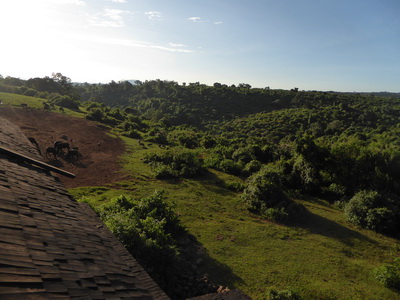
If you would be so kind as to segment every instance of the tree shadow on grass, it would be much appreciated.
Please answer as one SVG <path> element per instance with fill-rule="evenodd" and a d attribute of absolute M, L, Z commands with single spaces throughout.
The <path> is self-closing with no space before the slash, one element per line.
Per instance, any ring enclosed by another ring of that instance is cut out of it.
<path fill-rule="evenodd" d="M 377 244 L 377 242 L 366 236 L 357 231 L 348 228 L 338 223 L 323 217 L 312 212 L 305 208 L 303 215 L 300 220 L 291 223 L 286 225 L 302 228 L 308 230 L 310 233 L 322 235 L 339 241 L 348 246 L 353 246 L 355 240 L 359 240 L 373 244 Z"/>
<path fill-rule="evenodd" d="M 216 260 L 209 255 L 206 248 L 191 234 L 187 234 L 181 245 L 182 247 L 182 255 L 195 266 L 195 268 L 199 274 L 208 278 L 209 279 L 209 283 L 215 286 L 220 286 L 227 287 L 230 289 L 235 288 L 235 285 L 243 283 L 243 281 L 240 277 L 233 273 L 233 269 L 223 263 Z"/>

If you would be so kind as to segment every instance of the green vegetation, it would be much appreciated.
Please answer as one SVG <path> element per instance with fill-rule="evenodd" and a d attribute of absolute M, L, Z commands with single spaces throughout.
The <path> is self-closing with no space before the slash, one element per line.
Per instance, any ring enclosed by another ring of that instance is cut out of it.
<path fill-rule="evenodd" d="M 35 90 L 44 100 L 26 96 L 20 102 L 39 101 L 51 103 L 56 99 L 70 99 L 76 113 L 83 117 L 107 125 L 125 141 L 127 151 L 120 159 L 124 169 L 133 179 L 103 187 L 78 188 L 70 191 L 76 199 L 89 202 L 98 212 L 105 222 L 135 255 L 157 253 L 173 260 L 186 250 L 178 241 L 188 233 L 195 248 L 192 259 L 197 271 L 207 273 L 214 283 L 239 288 L 255 299 L 385 299 L 400 299 L 398 284 L 399 271 L 397 258 L 400 254 L 400 142 L 398 138 L 400 131 L 400 98 L 398 94 L 361 94 L 290 90 L 256 89 L 246 84 L 228 86 L 217 83 L 212 86 L 195 83 L 179 85 L 175 82 L 159 80 L 133 83 L 85 84 L 74 85 L 63 75 L 25 81 L 12 78 L 0 78 L 0 90 L 19 94 L 0 94 L 0 98 L 21 97 L 25 94 L 33 95 Z M 138 208 L 142 201 L 160 203 L 186 230 L 179 237 L 164 229 L 168 219 L 156 219 L 151 212 L 148 221 Z M 150 264 L 152 258 L 144 257 L 143 264 Z M 164 190 L 165 194 L 154 194 L 155 190 Z M 169 294 L 177 295 L 172 287 Z M 158 266 L 152 265 L 150 271 Z"/>
<path fill-rule="evenodd" d="M 386 287 L 399 291 L 400 291 L 400 259 L 396 258 L 392 263 L 383 265 L 373 271 L 375 271 L 375 278 L 380 282 Z"/>
<path fill-rule="evenodd" d="M 200 176 L 205 173 L 206 169 L 203 165 L 203 161 L 194 153 L 189 151 L 175 150 L 174 151 L 170 150 L 165 152 L 161 154 L 152 153 L 145 156 L 145 162 L 151 164 L 152 169 L 155 173 L 155 177 L 159 179 L 175 179 L 183 177 L 187 178 Z"/>

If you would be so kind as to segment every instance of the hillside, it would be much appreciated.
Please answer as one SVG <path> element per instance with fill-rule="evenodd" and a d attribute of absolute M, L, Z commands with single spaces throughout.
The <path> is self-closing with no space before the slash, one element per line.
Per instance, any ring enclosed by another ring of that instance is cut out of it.
<path fill-rule="evenodd" d="M 78 175 L 74 180 L 63 179 L 76 199 L 90 203 L 107 225 L 155 276 L 161 286 L 177 300 L 197 293 L 197 286 L 209 282 L 231 288 L 239 288 L 255 299 L 276 299 L 277 295 L 306 299 L 399 299 L 400 263 L 400 144 L 398 140 L 400 100 L 392 95 L 347 94 L 290 90 L 253 89 L 247 85 L 234 86 L 190 84 L 184 86 L 158 80 L 135 84 L 112 82 L 106 85 L 81 85 L 75 88 L 68 86 L 55 95 L 23 86 L 11 88 L 17 92 L 38 93 L 42 98 L 0 93 L 0 99 L 12 108 L 3 107 L 4 111 L 30 134 L 36 133 L 45 145 L 55 137 L 68 136 L 82 152 L 82 160 L 68 163 L 62 156 L 55 163 Z M 175 228 L 180 221 L 186 229 L 188 236 Z M 198 281 L 188 283 L 200 274 L 209 274 Z M 189 260 L 189 267 L 182 262 L 181 257 Z M 48 134 L 56 122 L 54 134 Z M 105 136 L 109 138 L 103 151 Z M 143 205 L 150 210 L 143 214 Z M 42 128 L 43 119 L 49 125 Z M 21 108 L 21 103 L 26 103 L 27 108 Z"/>
<path fill-rule="evenodd" d="M 37 138 L 41 145 L 46 145 L 54 139 L 66 135 L 73 140 L 82 152 L 81 164 L 68 164 L 61 158 L 58 166 L 77 174 L 76 179 L 59 178 L 69 187 L 81 187 L 69 190 L 76 198 L 90 202 L 93 206 L 97 206 L 120 194 L 131 195 L 136 198 L 149 196 L 155 190 L 165 189 L 168 201 L 176 203 L 176 208 L 184 225 L 195 238 L 196 254 L 193 258 L 198 271 L 207 273 L 212 281 L 225 286 L 240 288 L 255 299 L 267 299 L 271 289 L 294 291 L 304 299 L 400 299 L 396 292 L 386 288 L 373 278 L 373 270 L 382 264 L 391 262 L 393 258 L 400 255 L 400 245 L 398 241 L 367 230 L 358 228 L 345 220 L 341 211 L 326 201 L 313 197 L 297 201 L 305 206 L 307 213 L 303 220 L 287 225 L 266 221 L 249 212 L 240 197 L 241 193 L 227 189 L 232 183 L 242 181 L 235 176 L 212 170 L 205 176 L 195 179 L 185 179 L 170 181 L 155 179 L 150 166 L 142 162 L 148 153 L 161 153 L 165 150 L 152 143 L 142 147 L 137 140 L 124 137 L 124 141 L 110 136 L 105 127 L 87 120 L 74 118 L 58 113 L 28 108 L 1 107 L 0 116 L 9 118 L 23 129 L 27 135 Z M 95 185 L 100 187 L 86 187 Z"/>

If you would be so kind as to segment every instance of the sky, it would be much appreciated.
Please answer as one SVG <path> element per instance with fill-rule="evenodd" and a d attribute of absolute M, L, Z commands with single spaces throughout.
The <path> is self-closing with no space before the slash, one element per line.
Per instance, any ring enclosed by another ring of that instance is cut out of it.
<path fill-rule="evenodd" d="M 400 0 L 0 0 L 0 75 L 24 79 L 49 76 L 54 72 L 62 73 L 74 82 L 104 83 L 123 80 L 169 80 L 184 83 L 199 82 L 210 86 L 216 82 L 229 85 L 245 83 L 255 87 L 277 89 L 287 89 L 359 92 L 400 92 Z"/>

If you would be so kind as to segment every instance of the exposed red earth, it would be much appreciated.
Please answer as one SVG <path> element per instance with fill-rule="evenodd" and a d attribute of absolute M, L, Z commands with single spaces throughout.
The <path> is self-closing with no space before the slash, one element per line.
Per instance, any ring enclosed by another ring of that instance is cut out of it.
<path fill-rule="evenodd" d="M 0 116 L 11 121 L 18 126 L 19 126 L 26 136 L 35 138 L 39 145 L 43 158 L 45 162 L 76 175 L 74 179 L 69 178 L 61 175 L 55 174 L 63 183 L 67 188 L 71 188 L 83 186 L 98 186 L 126 179 L 127 175 L 122 173 L 122 168 L 118 161 L 120 155 L 124 153 L 125 149 L 123 141 L 108 134 L 108 129 L 103 126 L 89 120 L 72 117 L 57 113 L 37 109 L 27 108 L 0 107 Z M 67 142 L 72 146 L 79 148 L 80 156 L 78 160 L 76 158 L 66 159 L 65 155 L 60 154 L 56 160 L 46 157 L 45 149 L 53 145 L 56 140 Z"/>

